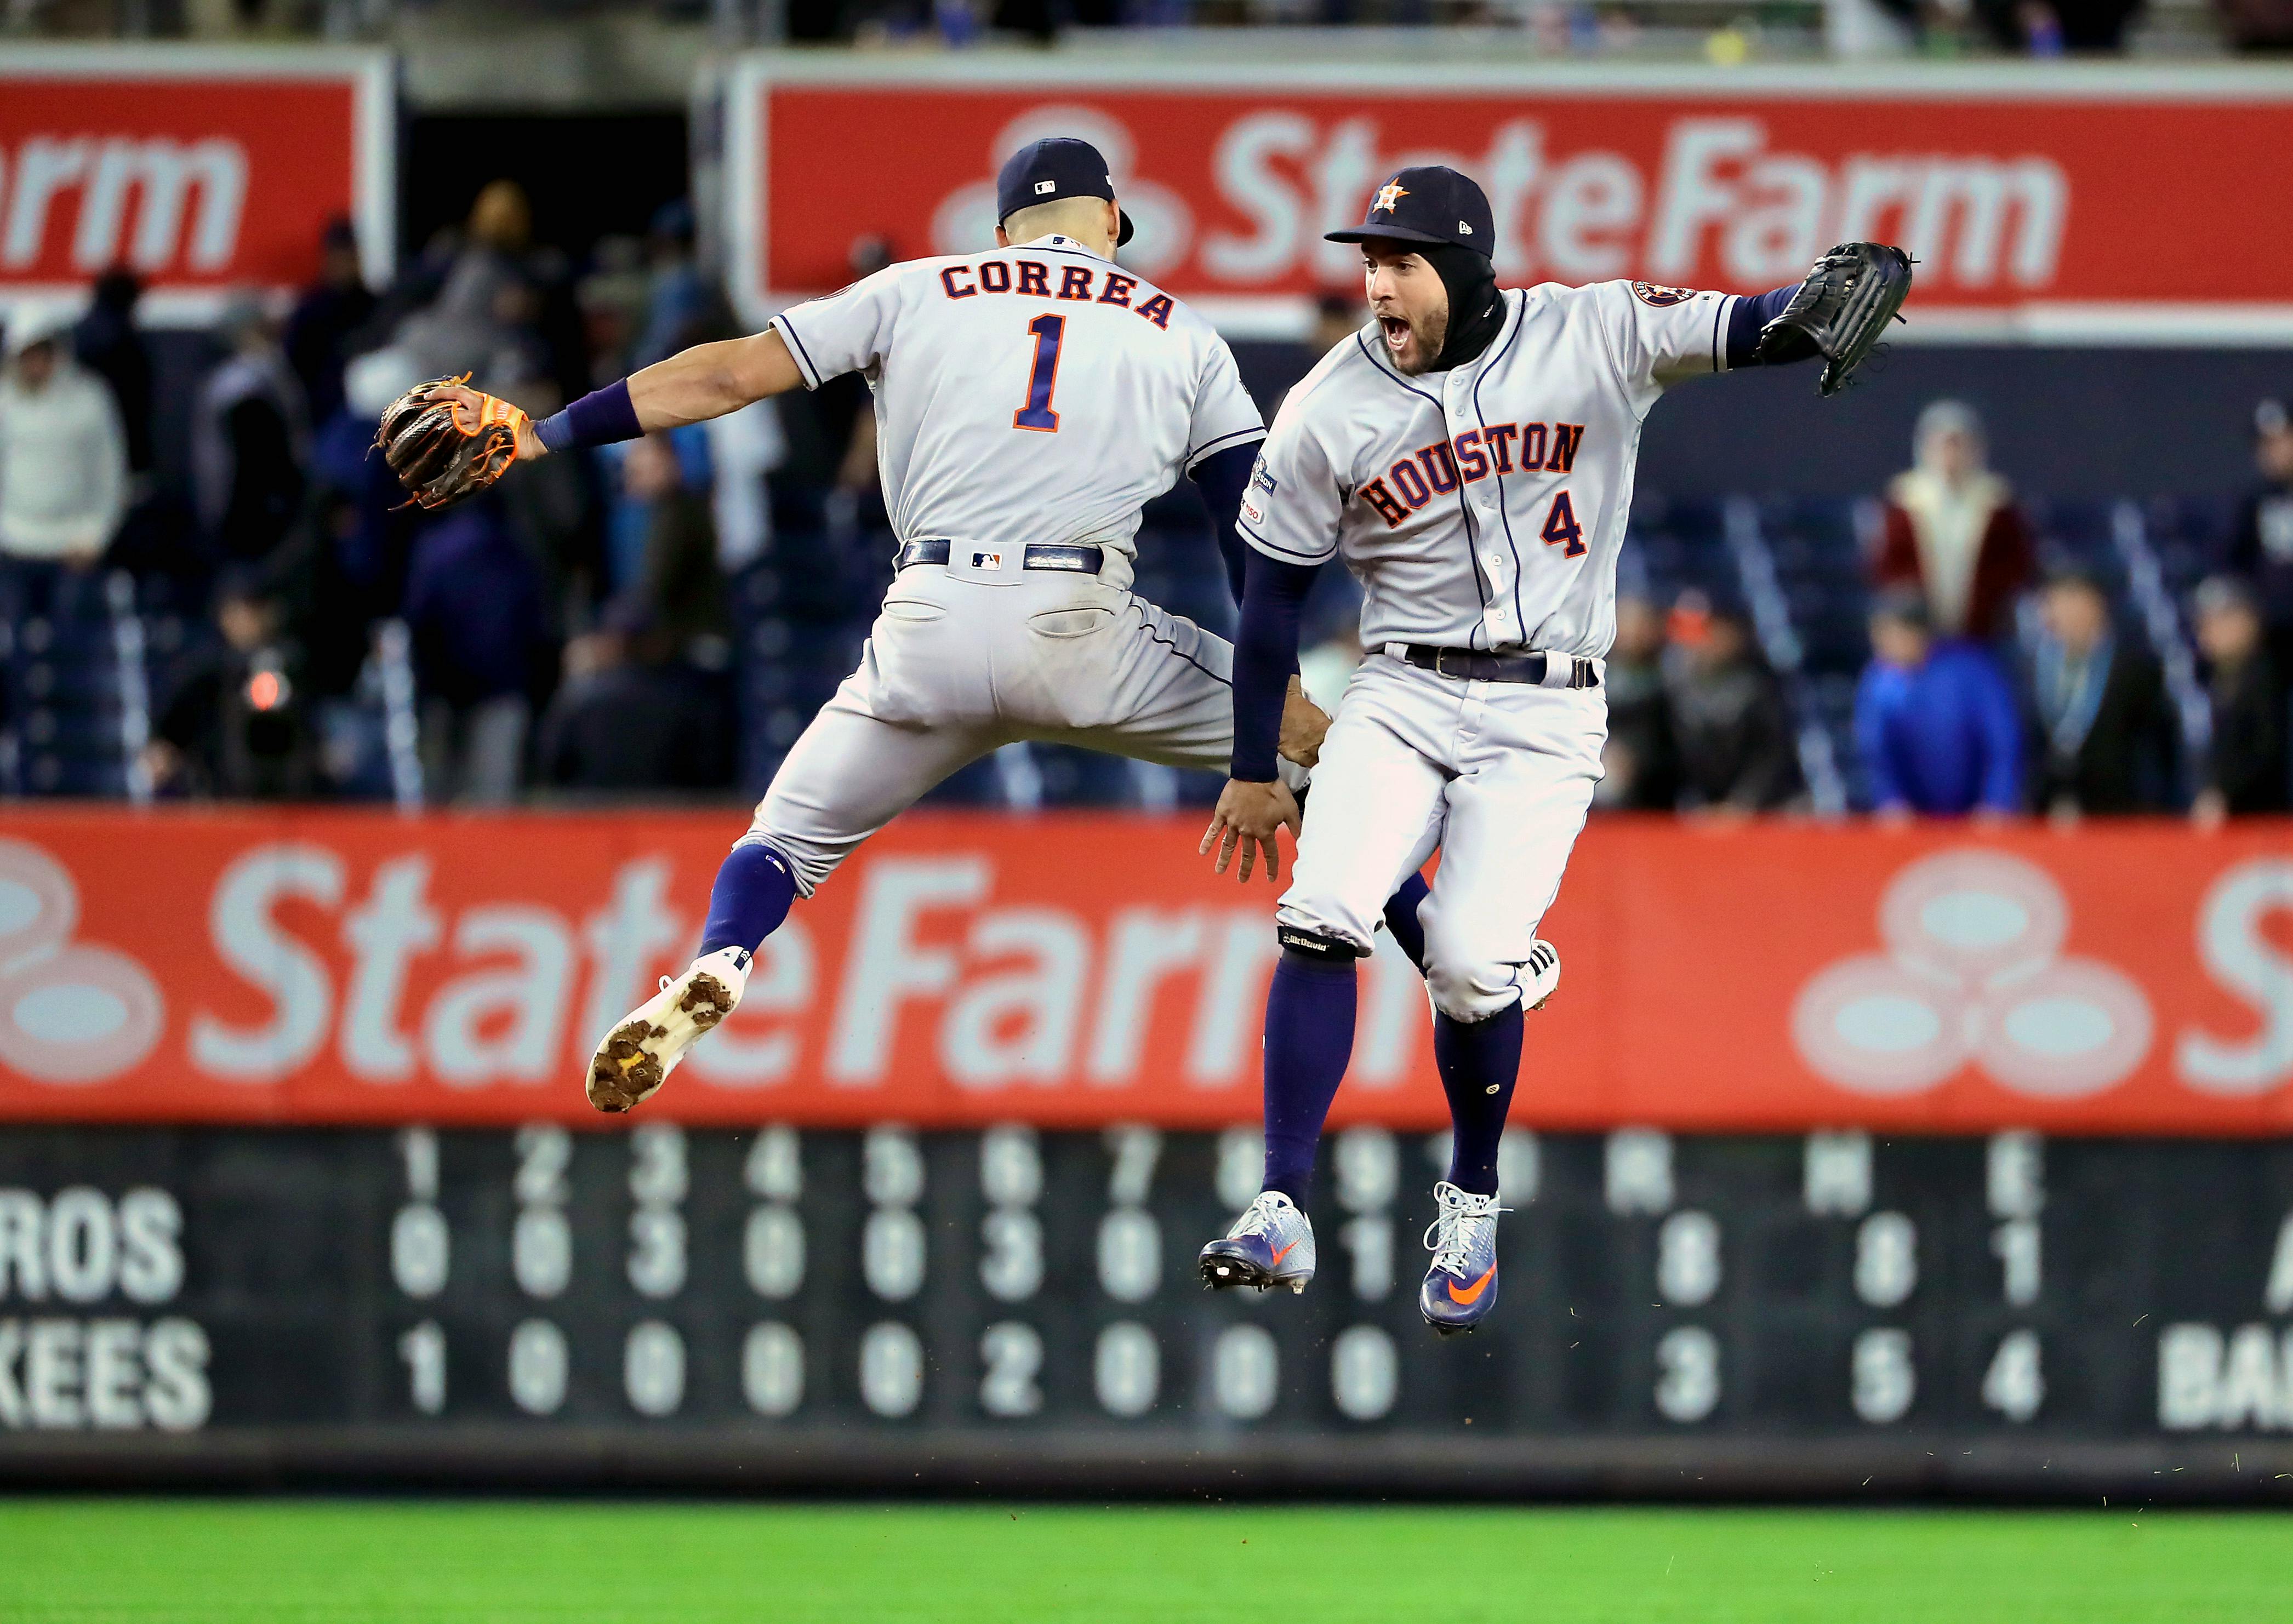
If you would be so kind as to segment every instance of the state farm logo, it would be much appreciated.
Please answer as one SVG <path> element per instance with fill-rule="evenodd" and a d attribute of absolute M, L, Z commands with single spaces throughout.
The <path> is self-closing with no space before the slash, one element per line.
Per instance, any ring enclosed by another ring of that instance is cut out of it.
<path fill-rule="evenodd" d="M 148 275 L 170 271 L 212 274 L 230 268 L 236 255 L 248 185 L 248 155 L 239 141 L 218 136 L 192 141 L 121 136 L 29 136 L 12 153 L 0 149 L 0 274 L 63 271 L 49 242 L 58 225 L 68 225 L 69 267 L 77 273 L 92 274 L 124 262 Z"/>
<path fill-rule="evenodd" d="M 981 158 L 987 175 L 1018 145 L 1053 133 L 1088 138 L 1107 157 L 1117 192 L 1138 232 L 1122 257 L 1149 276 L 1174 275 L 1187 265 L 1215 291 L 1246 291 L 1296 280 L 1341 287 L 1360 274 L 1359 249 L 1323 240 L 1324 232 L 1357 224 L 1378 181 L 1400 165 L 1446 164 L 1476 177 L 1493 206 L 1495 267 L 1508 284 L 1641 278 L 1653 292 L 1699 284 L 1765 287 L 1798 278 L 1830 243 L 1867 239 L 1900 243 L 1921 263 L 1922 287 L 1967 292 L 2044 289 L 2055 282 L 2072 199 L 2070 174 L 2046 154 L 1850 149 L 1822 153 L 1772 142 L 1768 121 L 1751 116 L 1680 116 L 1663 120 L 1659 141 L 1633 151 L 1573 144 L 1574 123 L 1520 117 L 1446 143 L 1421 122 L 1358 111 L 1321 117 L 1300 105 L 1248 110 L 1214 130 L 1207 164 L 1183 177 L 1242 227 L 1201 229 L 1179 193 L 1132 174 L 1139 144 L 1123 120 L 1098 108 L 1061 104 L 1034 108 L 1007 124 Z M 984 175 L 948 192 L 933 216 L 935 251 L 968 254 L 993 243 L 994 183 Z"/>
<path fill-rule="evenodd" d="M 2099 961 L 2058 956 L 2069 925 L 2065 896 L 2049 874 L 2028 860 L 1989 852 L 1961 850 L 1913 862 L 1892 881 L 1882 900 L 1878 924 L 1887 953 L 1851 957 L 1819 973 L 1802 989 L 1793 1014 L 1793 1037 L 1803 1059 L 1818 1074 L 1856 1093 L 1890 1097 L 1935 1087 L 1972 1062 L 2002 1087 L 2041 1100 L 2075 1099 L 2108 1090 L 2140 1066 L 2152 1043 L 2153 1020 L 2146 995 L 2130 977 Z"/>
<path fill-rule="evenodd" d="M 1123 122 L 1088 107 L 1052 105 L 1030 109 L 1002 127 L 984 155 L 988 175 L 960 186 L 944 198 L 933 214 L 934 253 L 968 254 L 993 247 L 997 226 L 995 171 L 1010 154 L 1036 141 L 1062 135 L 1089 141 L 1106 158 L 1114 190 L 1134 226 L 1134 238 L 1121 250 L 1122 263 L 1151 279 L 1183 261 L 1195 236 L 1193 215 L 1184 200 L 1171 190 L 1132 174 L 1136 144 Z"/>
<path fill-rule="evenodd" d="M 97 1082 L 133 1068 L 149 1054 L 163 1030 L 164 1004 L 158 988 L 140 963 L 111 949 L 69 941 L 79 914 L 77 889 L 69 872 L 41 847 L 0 839 L 0 1066 L 44 1082 L 70 1085 Z"/>

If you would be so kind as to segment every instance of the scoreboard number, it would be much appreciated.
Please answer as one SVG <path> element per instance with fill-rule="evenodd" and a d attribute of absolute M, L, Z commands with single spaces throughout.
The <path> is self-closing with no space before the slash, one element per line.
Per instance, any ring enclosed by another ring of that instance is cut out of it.
<path fill-rule="evenodd" d="M 1681 1326 L 1665 1333 L 1657 1348 L 1657 1374 L 1654 1394 L 1657 1410 L 1665 1419 L 1681 1424 L 1699 1423 L 1713 1413 L 1722 1394 L 1720 1347 L 1712 1332 L 1699 1326 Z"/>
<path fill-rule="evenodd" d="M 1857 1297 L 1873 1307 L 1892 1308 L 1903 1303 L 1916 1288 L 1918 1275 L 1916 1228 L 1911 1220 L 1900 1212 L 1884 1211 L 1869 1215 L 1858 1227 L 1853 1281 Z"/>
<path fill-rule="evenodd" d="M 2039 1338 L 2034 1330 L 2020 1328 L 2003 1337 L 1985 1373 L 1981 1394 L 1984 1404 L 2018 1425 L 2029 1422 L 2038 1413 L 2046 1393 L 2042 1372 Z"/>
<path fill-rule="evenodd" d="M 632 1408 L 644 1416 L 658 1419 L 674 1414 L 683 1403 L 685 1381 L 685 1347 L 682 1337 L 674 1327 L 659 1320 L 647 1320 L 632 1326 L 625 1343 L 623 1369 L 625 1393 Z"/>
<path fill-rule="evenodd" d="M 1910 1333 L 1899 1328 L 1873 1328 L 1858 1334 L 1851 1351 L 1851 1393 L 1854 1413 L 1871 1425 L 1887 1425 L 1900 1420 L 1909 1411 L 1917 1390 Z"/>
<path fill-rule="evenodd" d="M 885 1418 L 903 1418 L 913 1412 L 921 1400 L 923 1378 L 923 1350 L 917 1334 L 904 1323 L 887 1321 L 871 1325 L 862 1336 L 859 1350 L 859 1378 L 862 1400 L 870 1411 Z"/>
<path fill-rule="evenodd" d="M 1143 1325 L 1127 1321 L 1109 1324 L 1100 1333 L 1094 1350 L 1093 1370 L 1094 1394 L 1100 1407 L 1109 1414 L 1122 1418 L 1136 1418 L 1154 1408 L 1157 1401 L 1160 1374 L 1159 1351 L 1153 1334 Z"/>
<path fill-rule="evenodd" d="M 1231 1419 L 1247 1421 L 1261 1418 L 1271 1410 L 1277 1393 L 1278 1353 L 1273 1336 L 1263 1326 L 1236 1323 L 1223 1329 L 1216 1339 L 1211 1363 L 1212 1395 L 1216 1410 Z"/>
<path fill-rule="evenodd" d="M 806 1253 L 804 1224 L 794 1208 L 773 1203 L 752 1208 L 743 1232 L 743 1269 L 749 1286 L 758 1296 L 771 1300 L 783 1300 L 795 1295 L 805 1279 Z"/>
<path fill-rule="evenodd" d="M 555 1414 L 564 1403 L 570 1370 L 570 1354 L 565 1337 L 556 1325 L 542 1318 L 523 1321 L 512 1332 L 508 1348 L 507 1381 L 511 1400 L 529 1416 L 546 1417 Z"/>
<path fill-rule="evenodd" d="M 984 1369 L 980 1387 L 980 1405 L 987 1415 L 1001 1418 L 1014 1418 L 1035 1414 L 1042 1406 L 1042 1394 L 1037 1381 L 1044 1360 L 1041 1335 L 1028 1324 L 1007 1321 L 988 1327 L 981 1339 L 981 1358 Z"/>
<path fill-rule="evenodd" d="M 1135 1206 L 1122 1206 L 1108 1211 L 1101 1220 L 1097 1237 L 1096 1261 L 1101 1290 L 1119 1302 L 1136 1304 L 1149 1300 L 1159 1288 L 1162 1270 L 1161 1228 L 1150 1214 Z"/>
<path fill-rule="evenodd" d="M 1399 1361 L 1392 1337 L 1381 1327 L 1359 1323 L 1340 1333 L 1332 1344 L 1331 1378 L 1333 1402 L 1342 1414 L 1357 1422 L 1380 1420 L 1390 1411 L 1399 1389 Z"/>
<path fill-rule="evenodd" d="M 1712 1300 L 1722 1282 L 1721 1229 L 1716 1220 L 1706 1212 L 1690 1209 L 1671 1214 L 1659 1227 L 1657 1273 L 1658 1292 L 1664 1302 L 1673 1306 L 1699 1306 Z"/>
<path fill-rule="evenodd" d="M 443 1411 L 447 1397 L 446 1345 L 443 1330 L 435 1321 L 425 1320 L 404 1332 L 398 1340 L 398 1353 L 409 1369 L 409 1398 L 416 1410 L 425 1416 L 436 1416 Z"/>
<path fill-rule="evenodd" d="M 758 1414 L 774 1419 L 789 1417 L 801 1405 L 805 1388 L 804 1347 L 798 1333 L 784 1323 L 767 1321 L 752 1326 L 744 1341 L 741 1364 L 743 1395 L 749 1408 Z"/>

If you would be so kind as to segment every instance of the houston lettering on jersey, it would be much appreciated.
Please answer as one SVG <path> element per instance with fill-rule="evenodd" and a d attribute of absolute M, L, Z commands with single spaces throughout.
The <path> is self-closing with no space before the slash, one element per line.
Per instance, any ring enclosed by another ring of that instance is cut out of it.
<path fill-rule="evenodd" d="M 1538 421 L 1490 424 L 1460 432 L 1453 440 L 1437 440 L 1395 462 L 1383 476 L 1373 479 L 1356 494 L 1391 528 L 1396 528 L 1436 496 L 1455 492 L 1461 481 L 1470 485 L 1489 477 L 1521 473 L 1566 473 L 1573 469 L 1585 425 Z"/>
<path fill-rule="evenodd" d="M 1166 331 L 1174 304 L 1170 295 L 1158 293 L 1136 307 L 1130 303 L 1138 279 L 1106 268 L 1072 263 L 1055 265 L 1023 256 L 1013 261 L 988 260 L 975 266 L 960 264 L 946 267 L 938 273 L 944 295 L 951 300 L 971 298 L 982 294 L 1006 295 L 1079 303 L 1094 303 L 1128 309 Z"/>

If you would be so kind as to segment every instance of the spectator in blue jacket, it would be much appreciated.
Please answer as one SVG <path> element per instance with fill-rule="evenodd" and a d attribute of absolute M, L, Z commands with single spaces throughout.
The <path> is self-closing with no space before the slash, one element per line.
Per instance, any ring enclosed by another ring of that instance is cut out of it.
<path fill-rule="evenodd" d="M 1855 715 L 1858 743 L 1870 777 L 1874 809 L 1884 817 L 1905 820 L 1914 814 L 2005 816 L 2021 806 L 2022 743 L 2014 694 L 1988 651 L 1972 642 L 1933 637 L 1924 597 L 1915 592 L 1890 593 L 1876 603 L 1870 622 L 1875 657 L 1859 684 Z"/>
<path fill-rule="evenodd" d="M 537 667 L 544 654 L 545 619 L 539 567 L 509 529 L 498 497 L 490 494 L 457 507 L 419 537 L 409 569 L 403 616 L 410 633 L 422 712 L 421 738 L 426 786 L 433 801 L 497 806 L 513 803 L 520 788 Z"/>

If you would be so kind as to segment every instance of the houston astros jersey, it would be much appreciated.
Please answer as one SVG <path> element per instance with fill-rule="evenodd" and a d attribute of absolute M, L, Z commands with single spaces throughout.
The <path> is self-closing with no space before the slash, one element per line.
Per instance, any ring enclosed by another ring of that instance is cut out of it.
<path fill-rule="evenodd" d="M 1375 323 L 1333 350 L 1286 397 L 1261 452 L 1238 522 L 1245 540 L 1272 558 L 1306 564 L 1341 555 L 1363 585 L 1362 642 L 1604 656 L 1614 636 L 1616 562 L 1631 505 L 1639 439 L 1645 415 L 1670 383 L 1724 368 L 1729 295 L 1614 280 L 1576 288 L 1551 284 L 1501 294 L 1509 307 L 1497 335 L 1477 360 L 1446 371 L 1405 376 L 1392 367 Z"/>
<path fill-rule="evenodd" d="M 906 262 L 774 318 L 809 388 L 846 371 L 863 371 L 873 390 L 883 493 L 897 536 L 1004 543 L 1098 543 L 1113 554 L 1100 576 L 1109 586 L 1127 586 L 1142 506 L 1207 454 L 1262 439 L 1265 425 L 1223 339 L 1198 315 L 1144 279 L 1057 234 L 1013 248 Z"/>

